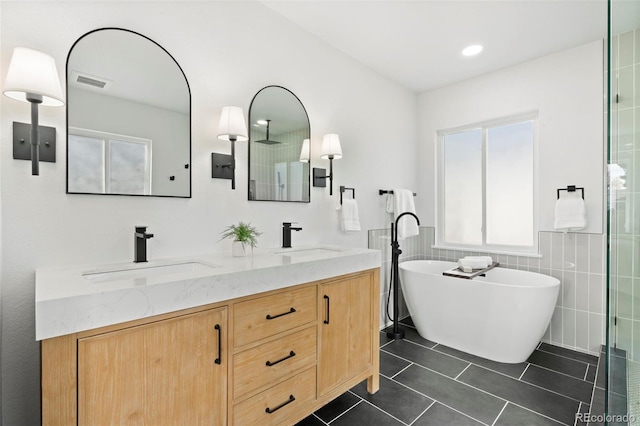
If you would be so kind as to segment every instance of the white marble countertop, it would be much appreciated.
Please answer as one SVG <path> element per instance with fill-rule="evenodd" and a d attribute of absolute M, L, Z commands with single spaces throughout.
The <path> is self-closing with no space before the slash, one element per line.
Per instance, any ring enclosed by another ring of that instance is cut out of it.
<path fill-rule="evenodd" d="M 350 248 L 327 245 L 314 245 L 287 249 L 256 249 L 253 255 L 242 257 L 220 254 L 151 260 L 146 263 L 95 264 L 36 269 L 35 307 L 36 319 L 36 339 L 41 340 L 203 305 L 232 299 L 373 268 L 381 266 L 381 251 L 358 248 Z M 173 265 L 185 266 L 182 271 L 169 271 Z"/>

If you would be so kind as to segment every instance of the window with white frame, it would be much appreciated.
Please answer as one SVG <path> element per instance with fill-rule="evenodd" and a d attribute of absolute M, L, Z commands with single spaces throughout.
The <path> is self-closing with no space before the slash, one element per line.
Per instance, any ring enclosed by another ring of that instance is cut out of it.
<path fill-rule="evenodd" d="M 537 113 L 530 113 L 513 117 L 438 132 L 438 212 L 437 245 L 470 251 L 520 253 L 537 253 L 535 205 L 535 178 L 535 133 Z"/>
<path fill-rule="evenodd" d="M 113 134 L 91 130 L 75 128 L 69 128 L 68 143 L 68 191 L 83 193 L 130 194 L 147 195 L 151 194 L 151 140 L 129 136 Z"/>

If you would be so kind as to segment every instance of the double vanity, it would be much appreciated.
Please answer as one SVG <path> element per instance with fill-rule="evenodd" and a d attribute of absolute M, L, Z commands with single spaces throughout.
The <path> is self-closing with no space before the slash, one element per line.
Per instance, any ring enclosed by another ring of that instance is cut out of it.
<path fill-rule="evenodd" d="M 130 424 L 277 425 L 294 424 L 365 379 L 369 393 L 377 392 L 379 384 L 379 283 L 380 251 L 316 245 L 289 249 L 259 250 L 249 257 L 231 257 L 222 254 L 151 261 L 147 263 L 48 268 L 36 270 L 36 338 L 41 341 L 42 377 L 42 417 L 44 425 Z"/>
<path fill-rule="evenodd" d="M 42 424 L 47 425 L 292 425 L 364 380 L 371 394 L 379 388 L 379 251 L 318 245 L 290 248 L 291 223 L 284 224 L 283 249 L 259 250 L 247 257 L 212 255 L 146 261 L 146 239 L 153 237 L 144 227 L 136 227 L 135 263 L 48 268 L 36 270 L 36 337 L 41 343 Z M 141 34 L 119 28 L 102 28 L 82 35 L 70 49 L 67 65 L 67 193 L 180 197 L 191 198 L 191 90 L 181 67 L 164 48 Z M 302 102 L 283 86 L 266 86 L 253 98 L 249 113 L 248 200 L 310 203 L 310 121 Z M 234 156 L 212 153 L 211 178 L 233 179 Z M 126 66 L 120 69 L 112 65 L 118 56 Z M 153 73 L 163 78 L 145 78 Z"/>

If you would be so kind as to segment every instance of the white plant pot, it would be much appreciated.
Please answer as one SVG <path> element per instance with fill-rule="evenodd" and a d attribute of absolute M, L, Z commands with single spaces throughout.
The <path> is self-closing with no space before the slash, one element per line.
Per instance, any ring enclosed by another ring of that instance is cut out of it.
<path fill-rule="evenodd" d="M 233 241 L 232 248 L 232 256 L 235 257 L 242 257 L 247 255 L 249 250 L 249 247 L 245 244 L 239 241 Z"/>

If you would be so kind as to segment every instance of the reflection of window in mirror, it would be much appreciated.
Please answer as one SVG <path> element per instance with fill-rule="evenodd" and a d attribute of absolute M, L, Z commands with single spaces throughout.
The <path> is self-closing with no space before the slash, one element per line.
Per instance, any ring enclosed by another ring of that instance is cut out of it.
<path fill-rule="evenodd" d="M 439 219 L 438 240 L 441 246 L 478 250 L 483 249 L 516 252 L 536 252 L 534 173 L 534 144 L 535 114 L 482 123 L 440 132 L 438 200 Z"/>
<path fill-rule="evenodd" d="M 151 163 L 152 141 L 148 139 L 98 132 L 84 129 L 70 128 L 68 140 L 69 174 L 69 190 L 73 192 L 139 195 L 149 195 L 151 191 Z"/>

